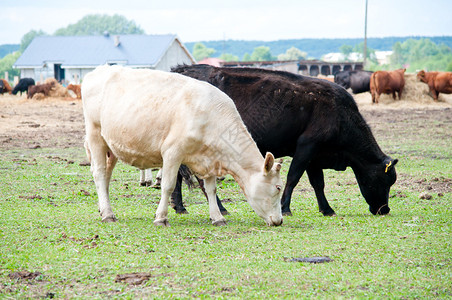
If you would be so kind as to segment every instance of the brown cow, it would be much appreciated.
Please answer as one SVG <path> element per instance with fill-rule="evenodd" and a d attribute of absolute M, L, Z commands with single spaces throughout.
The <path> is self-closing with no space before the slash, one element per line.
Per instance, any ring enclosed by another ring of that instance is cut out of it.
<path fill-rule="evenodd" d="M 378 103 L 379 101 L 380 94 L 392 94 L 395 101 L 397 91 L 399 99 L 401 99 L 403 89 L 405 84 L 404 73 L 407 69 L 399 69 L 392 71 L 377 71 L 372 74 L 370 82 L 370 88 L 372 96 L 372 103 Z"/>
<path fill-rule="evenodd" d="M 49 92 L 54 85 L 53 81 L 52 83 L 48 83 L 39 85 L 33 85 L 28 87 L 28 93 L 27 98 L 30 99 L 32 98 L 34 94 L 39 93 L 41 93 L 45 95 L 43 96 L 48 96 L 49 94 Z"/>
<path fill-rule="evenodd" d="M 427 84 L 432 95 L 435 101 L 439 100 L 438 99 L 439 93 L 452 94 L 452 72 L 426 72 L 423 70 L 417 73 L 417 79 Z"/>
<path fill-rule="evenodd" d="M 12 89 L 7 80 L 3 79 L 0 79 L 0 94 L 6 93 L 10 94 L 12 93 Z"/>
<path fill-rule="evenodd" d="M 81 87 L 80 85 L 70 84 L 67 87 L 67 89 L 73 91 L 76 95 L 77 99 L 81 99 Z"/>

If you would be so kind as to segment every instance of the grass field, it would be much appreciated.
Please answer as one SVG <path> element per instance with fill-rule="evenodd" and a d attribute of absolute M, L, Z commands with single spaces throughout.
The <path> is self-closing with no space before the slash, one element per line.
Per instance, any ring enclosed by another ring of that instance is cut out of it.
<path fill-rule="evenodd" d="M 338 217 L 323 217 L 318 211 L 316 199 L 305 175 L 295 190 L 291 206 L 294 216 L 285 218 L 282 227 L 269 227 L 251 210 L 237 184 L 229 177 L 218 184 L 218 192 L 230 214 L 226 217 L 229 226 L 215 227 L 210 224 L 207 203 L 199 189 L 182 191 L 189 215 L 177 215 L 171 210 L 169 217 L 171 228 L 156 228 L 152 223 L 160 194 L 159 190 L 139 187 L 137 170 L 120 162 L 114 172 L 110 192 L 114 211 L 119 220 L 115 223 L 101 223 L 97 210 L 97 198 L 89 167 L 79 165 L 86 160 L 82 147 L 0 150 L 0 298 L 192 298 L 328 298 L 377 298 L 381 299 L 452 298 L 452 234 L 452 152 L 451 141 L 452 123 L 449 118 L 438 120 L 434 114 L 421 118 L 412 110 L 389 123 L 370 122 L 376 136 L 384 151 L 400 161 L 397 166 L 398 180 L 391 190 L 388 216 L 374 216 L 370 214 L 350 169 L 344 172 L 325 171 L 326 195 Z M 333 262 L 319 264 L 289 262 L 293 258 L 329 256 Z M 282 173 L 284 181 L 291 159 L 286 157 Z M 131 277 L 129 282 L 121 281 L 121 274 L 142 273 Z M 428 197 L 419 198 L 426 191 Z"/>

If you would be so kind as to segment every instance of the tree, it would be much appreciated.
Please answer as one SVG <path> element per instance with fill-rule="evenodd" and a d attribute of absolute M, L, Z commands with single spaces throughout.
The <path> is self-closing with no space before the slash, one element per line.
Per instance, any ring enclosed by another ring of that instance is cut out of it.
<path fill-rule="evenodd" d="M 134 21 L 128 20 L 123 16 L 116 14 L 112 16 L 106 15 L 95 14 L 93 15 L 88 15 L 79 20 L 77 23 L 69 25 L 67 27 L 59 29 L 53 34 L 59 36 L 67 36 L 90 35 L 100 35 L 105 32 L 109 32 L 111 34 L 144 34 L 144 30 L 139 27 Z"/>
<path fill-rule="evenodd" d="M 229 53 L 223 53 L 219 58 L 225 61 L 239 61 L 239 60 L 238 56 L 235 56 Z"/>
<path fill-rule="evenodd" d="M 20 71 L 17 69 L 13 69 L 12 67 L 21 54 L 20 50 L 15 52 L 7 55 L 4 58 L 0 59 L 0 72 L 1 76 L 0 77 L 3 77 L 3 74 L 7 71 L 10 77 L 16 76 L 20 76 Z M 8 78 L 4 78 L 7 79 L 8 81 Z"/>
<path fill-rule="evenodd" d="M 452 50 L 447 46 L 443 44 L 438 45 L 434 43 L 429 39 L 421 39 L 417 40 L 413 39 L 409 39 L 401 43 L 399 42 L 394 44 L 393 49 L 393 53 L 391 57 L 391 61 L 390 68 L 393 69 L 405 67 L 409 73 L 422 69 L 433 71 L 445 71 L 450 63 L 452 63 Z"/>
<path fill-rule="evenodd" d="M 199 61 L 206 58 L 210 57 L 216 52 L 215 49 L 211 48 L 207 48 L 204 44 L 200 43 L 196 43 L 193 48 L 193 55 L 196 60 Z"/>
<path fill-rule="evenodd" d="M 376 58 L 375 50 L 367 46 L 366 51 L 366 56 L 368 63 L 371 63 L 378 64 L 378 62 Z M 358 57 L 361 59 L 363 59 L 364 46 L 364 42 L 360 42 L 362 43 L 357 44 L 353 49 L 354 52 L 358 53 Z"/>
<path fill-rule="evenodd" d="M 46 33 L 45 32 L 41 30 L 37 31 L 35 30 L 31 30 L 22 37 L 20 46 L 20 50 L 18 50 L 22 53 L 25 50 L 35 37 L 40 36 L 46 35 Z"/>
<path fill-rule="evenodd" d="M 251 61 L 251 55 L 249 53 L 245 53 L 243 57 L 242 61 Z"/>
<path fill-rule="evenodd" d="M 291 47 L 283 54 L 279 54 L 278 56 L 278 60 L 302 60 L 306 59 L 307 53 L 302 51 L 297 48 L 293 47 Z"/>
<path fill-rule="evenodd" d="M 452 60 L 447 66 L 447 67 L 445 71 L 450 72 L 452 72 Z"/>
<path fill-rule="evenodd" d="M 251 61 L 270 61 L 275 59 L 271 54 L 270 49 L 269 47 L 263 46 L 258 46 L 260 47 L 256 47 L 251 55 Z"/>
<path fill-rule="evenodd" d="M 340 52 L 344 55 L 344 59 L 347 60 L 348 60 L 350 55 L 353 51 L 353 47 L 349 45 L 343 44 L 345 45 L 340 46 Z"/>

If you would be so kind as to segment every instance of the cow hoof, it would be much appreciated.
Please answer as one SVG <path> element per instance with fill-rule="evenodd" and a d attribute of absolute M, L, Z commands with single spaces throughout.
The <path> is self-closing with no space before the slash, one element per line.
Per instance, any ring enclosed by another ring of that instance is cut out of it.
<path fill-rule="evenodd" d="M 329 212 L 325 212 L 321 211 L 322 215 L 327 217 L 330 216 L 332 217 L 337 216 L 335 212 L 333 211 Z"/>
<path fill-rule="evenodd" d="M 181 210 L 177 210 L 176 208 L 175 212 L 178 214 L 189 214 L 187 210 L 185 209 Z"/>
<path fill-rule="evenodd" d="M 282 215 L 285 216 L 293 216 L 292 212 L 290 211 L 285 211 L 287 212 L 282 212 Z"/>
<path fill-rule="evenodd" d="M 226 210 L 220 210 L 221 214 L 224 216 L 225 215 L 229 215 L 229 212 Z"/>
<path fill-rule="evenodd" d="M 107 216 L 109 217 L 102 218 L 102 222 L 107 223 L 116 222 L 117 220 L 115 216 Z"/>
<path fill-rule="evenodd" d="M 213 225 L 216 226 L 226 226 L 227 224 L 228 223 L 224 220 L 220 220 L 212 222 Z"/>
<path fill-rule="evenodd" d="M 155 226 L 171 227 L 170 226 L 170 225 L 167 219 L 158 219 L 160 220 L 156 220 L 153 222 Z"/>

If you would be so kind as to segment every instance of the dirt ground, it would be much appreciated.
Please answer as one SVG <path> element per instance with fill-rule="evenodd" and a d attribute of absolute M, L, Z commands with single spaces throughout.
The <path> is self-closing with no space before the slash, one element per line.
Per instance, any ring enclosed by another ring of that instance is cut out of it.
<path fill-rule="evenodd" d="M 80 100 L 69 98 L 46 98 L 42 100 L 27 100 L 25 96 L 17 96 L 5 94 L 0 96 L 0 149 L 35 148 L 52 148 L 83 147 L 84 130 L 82 104 Z M 382 96 L 378 105 L 372 104 L 370 93 L 365 93 L 354 96 L 363 115 L 370 125 L 379 123 L 378 130 L 386 131 L 388 125 L 394 131 L 394 122 L 420 117 L 425 118 L 445 118 L 450 121 L 452 113 L 452 95 L 441 95 L 440 102 L 429 101 L 393 100 L 388 96 Z"/>

